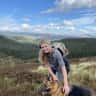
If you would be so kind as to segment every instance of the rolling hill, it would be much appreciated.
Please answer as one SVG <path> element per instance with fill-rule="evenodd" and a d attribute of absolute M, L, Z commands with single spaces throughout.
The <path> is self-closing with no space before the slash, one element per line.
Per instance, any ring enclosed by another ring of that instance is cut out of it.
<path fill-rule="evenodd" d="M 4 55 L 9 56 L 13 56 L 17 58 L 21 58 L 24 59 L 37 57 L 37 54 L 36 53 L 38 49 L 38 46 L 36 44 L 28 43 L 24 43 L 16 42 L 16 40 L 13 40 L 3 36 L 0 36 L 0 56 Z"/>
<path fill-rule="evenodd" d="M 64 39 L 56 41 L 54 42 L 61 42 L 65 43 L 65 44 L 69 50 L 70 54 L 69 57 L 72 58 L 86 57 L 92 56 L 96 56 L 96 44 L 95 46 L 96 39 L 94 38 L 75 38 L 71 39 Z"/>
<path fill-rule="evenodd" d="M 27 43 L 29 42 L 25 43 L 17 42 L 17 40 L 15 40 L 8 38 L 4 36 L 0 36 L 0 56 L 13 56 L 17 58 L 28 59 L 37 58 L 39 49 L 38 45 L 35 44 L 37 43 L 29 43 L 31 42 Z M 96 44 L 95 46 L 96 39 L 92 38 L 76 38 L 78 39 L 74 38 L 76 39 L 65 39 L 54 41 L 55 42 L 61 42 L 65 43 L 70 52 L 69 57 L 70 58 L 76 58 L 83 57 L 96 56 Z M 25 39 L 24 39 L 25 41 L 27 40 Z"/>

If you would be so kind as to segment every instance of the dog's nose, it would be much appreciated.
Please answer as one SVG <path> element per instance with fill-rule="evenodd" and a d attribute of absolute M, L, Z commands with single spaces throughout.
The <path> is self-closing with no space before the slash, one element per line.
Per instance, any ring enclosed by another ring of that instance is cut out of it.
<path fill-rule="evenodd" d="M 50 92 L 50 88 L 46 88 L 41 92 L 41 96 L 51 96 Z"/>
<path fill-rule="evenodd" d="M 49 88 L 44 89 L 48 92 L 50 92 L 52 90 Z"/>

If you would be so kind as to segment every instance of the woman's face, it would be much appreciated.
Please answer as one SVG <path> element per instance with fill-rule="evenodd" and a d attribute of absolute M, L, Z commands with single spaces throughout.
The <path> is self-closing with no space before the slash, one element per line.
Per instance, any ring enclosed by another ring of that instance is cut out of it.
<path fill-rule="evenodd" d="M 41 43 L 41 48 L 44 53 L 49 53 L 50 51 L 50 46 L 47 44 L 43 43 L 42 45 Z"/>

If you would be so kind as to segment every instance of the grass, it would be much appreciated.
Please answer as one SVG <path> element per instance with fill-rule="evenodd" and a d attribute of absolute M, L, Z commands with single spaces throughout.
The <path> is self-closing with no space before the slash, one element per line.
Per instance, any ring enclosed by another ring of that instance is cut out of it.
<path fill-rule="evenodd" d="M 5 69 L 4 71 L 4 66 L 0 69 L 0 92 L 0 96 L 35 96 L 33 95 L 38 96 L 41 94 L 38 94 L 38 90 L 43 86 L 43 80 L 44 78 L 47 74 L 48 73 L 46 69 L 37 71 L 35 72 L 30 72 L 30 67 L 31 67 L 31 70 L 38 70 L 38 66 L 34 67 L 29 66 L 27 65 L 29 64 L 22 64 L 18 66 L 14 66 L 14 68 L 10 66 L 6 68 L 5 66 L 6 71 Z M 71 71 L 69 75 L 69 80 L 70 84 L 73 84 L 85 86 L 95 90 L 96 92 L 96 73 L 95 68 L 96 70 L 96 64 L 92 61 L 88 60 L 90 61 L 79 62 L 76 66 L 76 61 L 74 65 L 72 62 L 71 67 Z M 27 68 L 27 70 L 23 69 L 25 66 L 25 69 Z M 34 64 L 31 65 L 34 66 Z M 2 69 L 3 67 L 3 70 L 1 70 Z"/>
<path fill-rule="evenodd" d="M 38 66 L 39 66 L 37 59 L 38 52 L 39 50 L 38 46 L 33 44 L 27 43 L 19 43 L 13 40 L 11 40 L 5 37 L 1 36 L 0 39 L 0 96 L 39 96 L 38 92 L 36 91 L 42 87 L 42 83 L 43 79 L 46 75 L 48 72 L 46 69 L 42 70 L 41 70 L 42 68 L 38 70 Z M 75 84 L 84 86 L 89 87 L 96 91 L 96 58 L 92 59 L 94 58 L 92 57 L 90 61 L 90 57 L 91 56 L 96 56 L 96 46 L 94 45 L 96 41 L 96 39 L 88 38 L 90 39 L 82 39 L 64 40 L 60 40 L 60 42 L 64 42 L 67 46 L 70 52 L 70 56 L 68 57 L 77 57 L 79 58 L 83 56 L 89 56 L 85 61 L 83 58 L 83 61 L 76 58 L 74 64 L 72 61 L 71 64 L 71 71 L 69 75 L 69 80 L 70 84 Z M 35 70 L 34 72 L 32 71 Z M 34 61 L 33 59 L 34 57 Z"/>
<path fill-rule="evenodd" d="M 85 86 L 95 90 L 96 92 L 96 73 L 95 68 L 96 70 L 96 64 L 95 64 L 91 62 L 83 62 L 85 63 L 81 63 L 77 65 L 72 65 L 71 67 L 71 71 L 69 75 L 69 79 L 71 84 L 75 84 Z"/>

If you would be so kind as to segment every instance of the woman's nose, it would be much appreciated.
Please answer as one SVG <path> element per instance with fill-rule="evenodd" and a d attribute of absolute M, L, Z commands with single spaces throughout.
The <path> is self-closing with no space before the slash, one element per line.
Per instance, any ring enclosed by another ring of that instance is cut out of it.
<path fill-rule="evenodd" d="M 44 47 L 44 50 L 48 49 L 46 48 L 48 47 Z"/>

